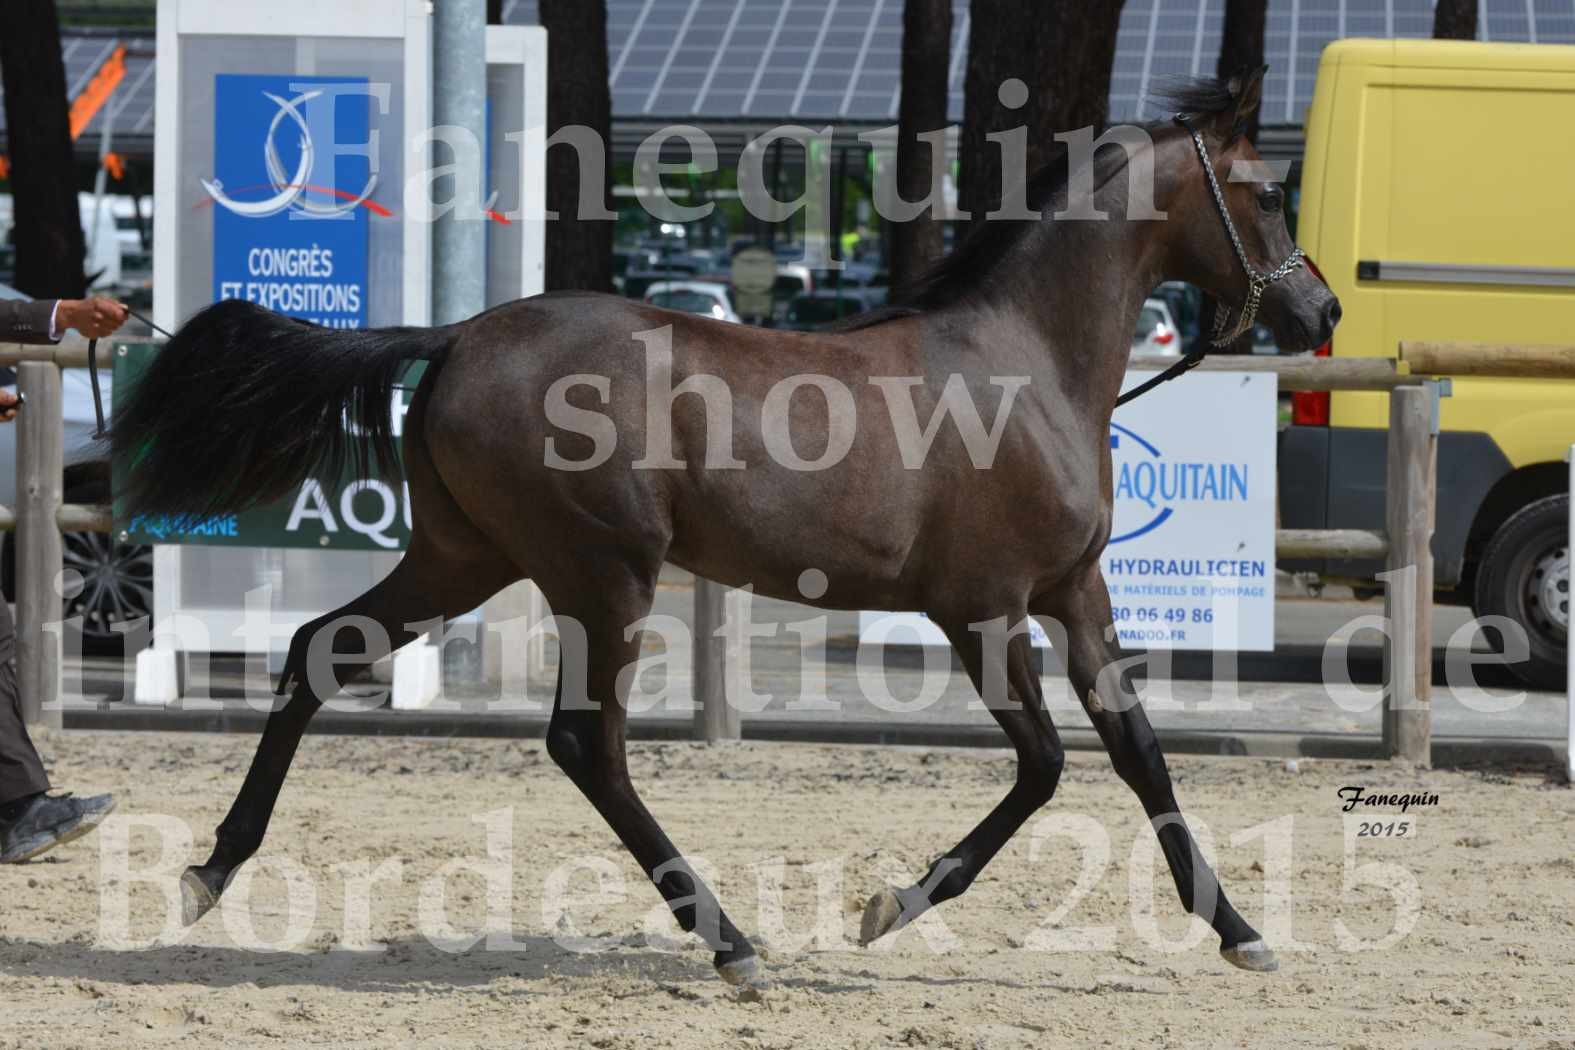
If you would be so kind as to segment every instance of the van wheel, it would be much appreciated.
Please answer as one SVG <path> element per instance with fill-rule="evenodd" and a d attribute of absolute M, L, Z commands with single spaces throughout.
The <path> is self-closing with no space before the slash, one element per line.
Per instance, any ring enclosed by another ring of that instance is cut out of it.
<path fill-rule="evenodd" d="M 1477 616 L 1497 615 L 1507 617 L 1525 628 L 1531 653 L 1526 661 L 1507 665 L 1532 688 L 1558 691 L 1565 688 L 1570 599 L 1569 496 L 1560 494 L 1533 502 L 1510 517 L 1495 533 L 1483 553 L 1478 569 L 1473 610 Z"/>

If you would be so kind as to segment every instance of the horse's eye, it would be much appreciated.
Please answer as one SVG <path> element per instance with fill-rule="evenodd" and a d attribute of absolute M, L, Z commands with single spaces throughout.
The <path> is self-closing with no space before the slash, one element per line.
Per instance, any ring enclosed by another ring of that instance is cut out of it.
<path fill-rule="evenodd" d="M 1259 199 L 1260 206 L 1264 212 L 1273 213 L 1281 211 L 1283 207 L 1284 199 L 1282 191 L 1276 187 L 1271 187 L 1261 193 Z"/>

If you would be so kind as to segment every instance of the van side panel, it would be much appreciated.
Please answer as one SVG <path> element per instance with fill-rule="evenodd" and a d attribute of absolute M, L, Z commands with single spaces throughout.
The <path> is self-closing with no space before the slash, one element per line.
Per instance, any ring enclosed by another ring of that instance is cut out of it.
<path fill-rule="evenodd" d="M 1299 234 L 1345 307 L 1332 349 L 1335 356 L 1394 357 L 1402 340 L 1575 345 L 1575 210 L 1566 203 L 1575 150 L 1575 48 L 1450 42 L 1344 40 L 1325 49 L 1308 122 Z M 1438 521 L 1434 544 L 1437 583 L 1448 587 L 1461 577 L 1466 537 L 1488 487 L 1514 469 L 1561 460 L 1575 431 L 1575 382 L 1482 379 L 1458 378 L 1441 409 Z M 1383 527 L 1381 433 L 1388 425 L 1387 396 L 1378 393 L 1334 392 L 1330 428 L 1291 428 L 1281 439 L 1282 522 L 1288 527 Z M 1291 488 L 1326 484 L 1322 501 L 1288 496 Z M 1532 284 L 1516 268 L 1551 270 L 1553 284 Z M 1328 429 L 1326 442 L 1293 433 L 1303 429 Z M 1323 520 L 1303 519 L 1322 502 Z"/>
<path fill-rule="evenodd" d="M 1537 68 L 1519 68 L 1527 47 L 1477 45 L 1464 50 L 1472 66 L 1406 64 L 1406 48 L 1397 49 L 1394 66 L 1364 69 L 1361 110 L 1366 122 L 1353 143 L 1358 167 L 1355 257 L 1336 245 L 1346 318 L 1334 343 L 1339 356 L 1394 356 L 1402 339 L 1541 344 L 1575 344 L 1575 209 L 1565 203 L 1575 163 L 1575 48 L 1539 47 Z M 1513 467 L 1560 459 L 1575 428 L 1575 385 L 1557 382 L 1468 378 L 1455 380 L 1455 396 L 1441 406 L 1444 429 L 1492 433 L 1519 414 L 1540 416 L 1546 440 L 1518 440 L 1502 450 Z M 1387 400 L 1382 394 L 1336 393 L 1331 401 L 1334 426 L 1382 427 L 1387 424 Z M 1382 272 L 1385 264 L 1462 267 L 1477 273 L 1483 283 L 1454 283 L 1460 272 L 1438 271 L 1439 280 L 1356 279 L 1355 264 Z M 1559 270 L 1569 279 L 1563 287 L 1515 283 L 1514 267 Z M 1567 69 L 1547 68 L 1549 52 L 1566 54 Z M 1331 207 L 1340 188 L 1327 182 L 1324 207 Z M 1333 134 L 1345 140 L 1349 130 L 1334 128 Z"/>

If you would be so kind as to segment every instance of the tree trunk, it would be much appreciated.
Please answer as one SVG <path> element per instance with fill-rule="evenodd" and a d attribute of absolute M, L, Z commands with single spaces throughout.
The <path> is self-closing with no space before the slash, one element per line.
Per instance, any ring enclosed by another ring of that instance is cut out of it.
<path fill-rule="evenodd" d="M 1055 133 L 1089 127 L 1102 130 L 1109 120 L 1109 99 L 1117 34 L 1124 0 L 1087 0 L 1081 3 L 1057 2 L 1040 4 L 1034 51 L 1038 59 L 1037 96 L 1030 127 L 1030 171 L 1038 169 L 1053 148 Z"/>
<path fill-rule="evenodd" d="M 989 133 L 1027 125 L 1027 171 L 1006 173 L 1007 180 L 1019 180 L 1043 166 L 1055 146 L 1055 133 L 1090 126 L 1101 128 L 1107 123 L 1113 61 L 1123 0 L 1088 0 L 1082 4 L 1059 0 L 972 0 L 965 111 L 960 148 L 962 164 L 958 203 L 978 223 L 1003 192 L 1000 147 L 986 139 Z M 1029 85 L 1029 102 L 1020 109 L 1007 109 L 996 95 L 1004 81 L 1014 76 Z"/>
<path fill-rule="evenodd" d="M 1216 68 L 1217 76 L 1226 80 L 1258 68 L 1264 64 L 1264 46 L 1267 0 L 1227 0 L 1220 52 Z M 1212 331 L 1221 304 L 1214 296 L 1205 295 L 1199 319 L 1202 340 L 1207 341 Z M 1213 352 L 1237 354 L 1251 353 L 1253 333 L 1247 332 L 1227 347 L 1214 348 Z M 1260 125 L 1260 112 L 1255 112 L 1247 125 L 1245 136 L 1253 143 L 1257 142 Z M 1245 286 L 1244 274 L 1240 279 Z"/>
<path fill-rule="evenodd" d="M 566 126 L 581 125 L 591 128 L 605 146 L 604 178 L 599 189 L 602 205 L 611 210 L 611 114 L 605 0 L 540 0 L 539 17 L 549 34 L 548 61 L 548 136 Z M 613 221 L 580 218 L 580 166 L 576 150 L 565 144 L 547 150 L 546 208 L 559 216 L 547 223 L 545 289 L 612 290 Z"/>
<path fill-rule="evenodd" d="M 1220 53 L 1217 65 L 1217 74 L 1222 80 L 1249 72 L 1263 66 L 1267 0 L 1227 0 Z M 1256 144 L 1260 123 L 1258 112 L 1253 114 L 1246 131 L 1247 138 Z"/>
<path fill-rule="evenodd" d="M 1475 40 L 1478 18 L 1478 0 L 1436 0 L 1433 35 L 1437 39 Z"/>
<path fill-rule="evenodd" d="M 3 85 L 14 214 L 15 287 L 37 298 L 79 298 L 85 293 L 84 242 L 76 191 L 76 172 L 69 129 L 69 111 L 57 16 L 53 0 L 11 0 L 6 7 L 4 31 L 0 33 L 0 75 Z"/>
<path fill-rule="evenodd" d="M 916 135 L 948 127 L 950 39 L 953 28 L 952 0 L 906 0 L 903 19 L 901 90 L 896 161 L 896 187 L 903 200 L 914 201 L 928 198 L 934 178 L 931 148 Z M 944 253 L 943 224 L 932 209 L 909 221 L 892 224 L 889 255 L 890 287 L 901 290 Z"/>
<path fill-rule="evenodd" d="M 985 221 L 985 215 L 1003 195 L 1000 145 L 989 141 L 987 135 L 1021 126 L 1029 119 L 1025 108 L 1009 109 L 1000 103 L 997 95 L 1005 79 L 1016 78 L 1031 86 L 1034 81 L 1033 31 L 1038 0 L 971 0 L 968 52 L 966 62 L 964 119 L 959 138 L 959 162 L 958 208 L 976 225 Z M 1010 175 L 1011 179 L 1023 178 L 1022 171 Z"/>

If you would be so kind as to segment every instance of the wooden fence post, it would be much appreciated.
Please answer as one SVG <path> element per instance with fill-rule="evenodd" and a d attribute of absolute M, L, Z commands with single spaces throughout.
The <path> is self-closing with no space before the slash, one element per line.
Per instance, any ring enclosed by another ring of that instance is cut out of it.
<path fill-rule="evenodd" d="M 62 539 L 56 518 L 63 499 L 63 437 L 61 372 L 54 363 L 30 361 L 18 364 L 18 389 L 26 401 L 17 414 L 16 476 L 17 502 L 16 571 L 18 683 L 25 722 L 58 728 L 63 724 L 60 701 L 62 600 L 55 581 L 62 568 Z"/>
<path fill-rule="evenodd" d="M 1435 514 L 1439 384 L 1431 382 L 1422 385 L 1398 387 L 1391 391 L 1387 463 L 1386 528 L 1389 540 L 1386 580 L 1386 609 L 1390 630 L 1385 646 L 1386 681 L 1382 725 L 1385 754 L 1424 767 L 1430 766 L 1433 569 L 1431 546 Z"/>
<path fill-rule="evenodd" d="M 728 702 L 726 681 L 728 640 L 720 636 L 726 622 L 726 587 L 696 575 L 694 582 L 693 646 L 692 650 L 694 709 L 694 730 L 696 738 L 710 742 L 739 740 L 741 736 L 740 712 Z"/>

